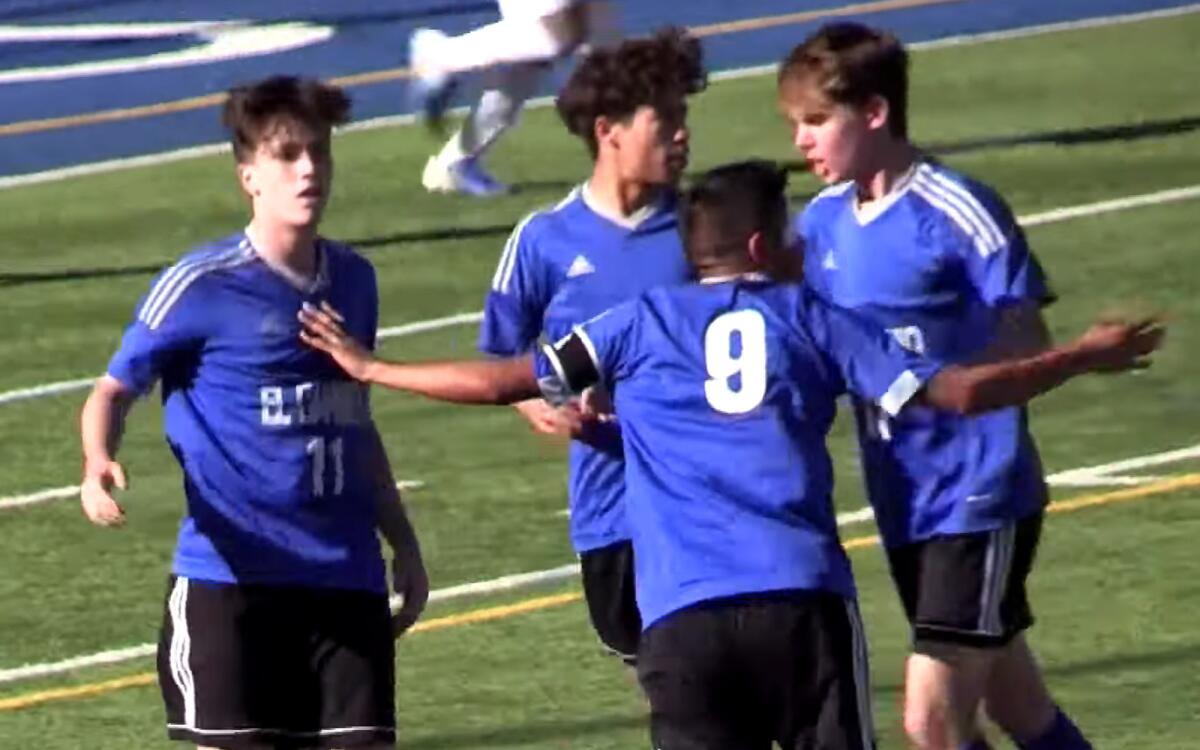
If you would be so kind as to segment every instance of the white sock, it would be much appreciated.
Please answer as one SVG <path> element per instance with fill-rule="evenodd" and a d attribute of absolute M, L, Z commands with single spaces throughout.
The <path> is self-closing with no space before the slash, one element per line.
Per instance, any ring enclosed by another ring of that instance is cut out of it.
<path fill-rule="evenodd" d="M 498 72 L 500 80 L 496 87 L 485 90 L 470 111 L 460 130 L 451 137 L 437 157 L 442 164 L 448 165 L 466 158 L 476 158 L 481 156 L 510 128 L 517 122 L 524 103 L 535 91 L 543 71 L 536 64 L 513 65 Z"/>

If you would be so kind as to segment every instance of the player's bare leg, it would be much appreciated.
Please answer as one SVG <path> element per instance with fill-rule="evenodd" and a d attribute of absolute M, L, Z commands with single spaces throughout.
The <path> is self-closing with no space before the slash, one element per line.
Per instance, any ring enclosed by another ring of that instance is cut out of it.
<path fill-rule="evenodd" d="M 915 653 L 910 656 L 906 667 L 904 721 L 905 732 L 918 750 L 958 750 L 981 737 L 975 714 L 982 700 L 993 657 L 992 652 L 946 644 L 937 644 L 928 649 L 934 654 Z"/>
<path fill-rule="evenodd" d="M 998 656 L 989 675 L 983 700 L 986 712 L 1018 746 L 1027 750 L 1087 750 L 1091 745 L 1071 720 L 1057 706 L 1047 688 L 1037 662 L 1023 635 L 1017 635 Z"/>
<path fill-rule="evenodd" d="M 419 77 L 412 85 L 427 122 L 440 133 L 444 114 L 456 81 L 465 73 L 484 72 L 484 90 L 471 109 L 461 129 L 454 133 L 436 156 L 429 159 L 422 173 L 422 183 L 426 190 L 487 196 L 506 192 L 508 187 L 489 176 L 482 163 L 483 154 L 515 123 L 526 100 L 533 94 L 544 72 L 553 61 L 571 53 L 586 42 L 601 43 L 617 37 L 616 26 L 605 2 L 578 2 L 541 17 L 504 16 L 500 21 L 453 38 L 432 30 L 419 30 L 412 39 L 412 61 Z"/>
<path fill-rule="evenodd" d="M 1042 733 L 1054 718 L 1055 705 L 1046 687 L 1039 668 L 1023 636 L 1019 634 L 998 654 L 988 678 L 984 695 L 984 707 L 989 717 L 1016 741 L 1032 739 Z"/>
<path fill-rule="evenodd" d="M 410 61 L 416 75 L 411 90 L 428 123 L 438 128 L 457 80 L 464 74 L 494 69 L 505 66 L 548 62 L 568 54 L 588 37 L 591 15 L 580 4 L 574 4 L 540 17 L 518 14 L 514 10 L 504 11 L 502 3 L 502 19 L 452 38 L 435 29 L 417 29 L 410 41 Z"/>

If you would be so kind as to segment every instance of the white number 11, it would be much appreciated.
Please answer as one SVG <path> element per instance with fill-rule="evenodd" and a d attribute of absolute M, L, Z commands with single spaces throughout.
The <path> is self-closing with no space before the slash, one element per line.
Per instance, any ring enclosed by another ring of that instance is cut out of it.
<path fill-rule="evenodd" d="M 306 452 L 313 458 L 312 467 L 313 495 L 317 497 L 323 497 L 325 493 L 326 452 L 333 465 L 333 480 L 332 495 L 340 495 L 344 485 L 344 455 L 343 438 L 339 437 L 328 442 L 322 437 L 310 439 L 306 445 Z"/>
<path fill-rule="evenodd" d="M 710 323 L 705 334 L 705 355 L 707 372 L 710 378 L 705 384 L 705 395 L 711 406 L 718 411 L 729 414 L 741 414 L 749 412 L 760 404 L 766 394 L 766 356 L 765 321 L 757 310 L 741 310 L 719 316 Z M 735 357 L 732 353 L 735 334 L 740 340 L 740 354 Z M 733 387 L 732 380 L 735 375 L 741 375 L 737 389 Z"/>

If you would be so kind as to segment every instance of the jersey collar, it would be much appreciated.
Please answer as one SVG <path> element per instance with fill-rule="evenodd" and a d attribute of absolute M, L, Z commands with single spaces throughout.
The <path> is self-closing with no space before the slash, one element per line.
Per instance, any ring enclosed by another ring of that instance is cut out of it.
<path fill-rule="evenodd" d="M 863 205 L 859 199 L 856 188 L 850 191 L 852 209 L 859 224 L 864 226 L 870 223 L 883 214 L 903 196 L 909 189 L 923 161 L 918 157 L 910 166 L 893 184 L 890 191 L 880 198 Z"/>
<path fill-rule="evenodd" d="M 744 273 L 732 274 L 708 277 L 699 279 L 699 283 L 706 285 L 723 283 L 731 281 L 766 282 L 771 280 L 766 274 L 760 272 L 746 272 Z"/>
<path fill-rule="evenodd" d="M 307 294 L 311 294 L 325 287 L 328 283 L 329 270 L 328 265 L 328 253 L 324 246 L 324 240 L 318 237 L 315 241 L 315 250 L 317 257 L 317 272 L 315 276 L 310 278 L 297 273 L 290 268 L 273 262 L 259 252 L 252 241 L 249 226 L 243 232 L 243 245 L 252 250 L 263 265 L 298 291 Z"/>
<path fill-rule="evenodd" d="M 650 220 L 664 212 L 670 210 L 673 199 L 673 191 L 666 191 L 654 202 L 645 206 L 632 214 L 624 216 L 612 211 L 601 205 L 591 193 L 588 183 L 586 181 L 579 187 L 579 197 L 586 208 L 597 216 L 626 230 L 635 231 L 645 226 Z"/>

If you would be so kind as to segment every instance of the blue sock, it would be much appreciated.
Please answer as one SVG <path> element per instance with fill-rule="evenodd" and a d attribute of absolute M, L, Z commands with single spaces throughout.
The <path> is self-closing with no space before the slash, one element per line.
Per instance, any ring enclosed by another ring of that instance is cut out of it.
<path fill-rule="evenodd" d="M 959 750 L 992 750 L 991 746 L 983 738 L 979 739 L 973 740 L 961 746 Z"/>
<path fill-rule="evenodd" d="M 1061 709 L 1056 708 L 1056 714 L 1049 728 L 1040 736 L 1028 742 L 1018 743 L 1022 750 L 1093 750 L 1092 746 L 1085 738 L 1079 729 Z"/>

